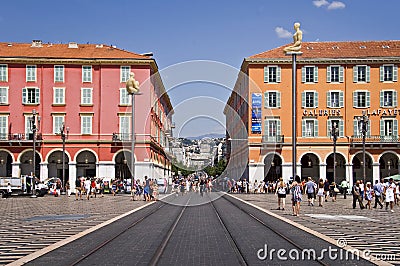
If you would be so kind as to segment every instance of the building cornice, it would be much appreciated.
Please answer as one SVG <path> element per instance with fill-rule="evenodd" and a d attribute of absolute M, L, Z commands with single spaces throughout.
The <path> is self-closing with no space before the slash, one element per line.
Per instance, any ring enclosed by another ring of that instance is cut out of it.
<path fill-rule="evenodd" d="M 128 59 L 124 58 L 120 59 L 116 58 L 105 59 L 85 58 L 39 58 L 17 57 L 0 57 L 0 63 L 11 63 L 34 64 L 74 64 L 97 65 L 121 65 L 125 64 L 146 65 L 151 65 L 154 69 L 158 69 L 154 59 Z"/>
<path fill-rule="evenodd" d="M 318 64 L 364 64 L 369 63 L 373 64 L 380 63 L 395 63 L 400 61 L 400 57 L 385 57 L 363 58 L 301 58 L 301 56 L 297 58 L 297 64 L 307 64 L 311 63 Z M 291 58 L 245 58 L 243 63 L 242 68 L 246 69 L 248 65 L 253 64 L 292 64 Z"/>

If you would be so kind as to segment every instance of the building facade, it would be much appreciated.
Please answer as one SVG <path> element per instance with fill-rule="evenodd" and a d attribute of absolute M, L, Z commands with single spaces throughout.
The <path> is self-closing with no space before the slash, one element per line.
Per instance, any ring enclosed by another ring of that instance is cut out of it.
<path fill-rule="evenodd" d="M 42 180 L 51 177 L 62 177 L 62 147 L 61 128 L 64 126 L 66 136 L 64 161 L 65 177 L 73 187 L 78 176 L 89 177 L 106 177 L 114 179 L 130 178 L 129 163 L 131 159 L 131 98 L 125 90 L 125 84 L 130 72 L 134 72 L 141 85 L 141 95 L 136 96 L 135 111 L 135 132 L 136 136 L 135 155 L 135 171 L 137 179 L 147 175 L 153 177 L 166 177 L 171 175 L 171 166 L 166 154 L 168 147 L 168 134 L 171 130 L 172 107 L 158 72 L 156 61 L 150 56 L 142 55 L 119 49 L 114 46 L 70 43 L 66 44 L 54 44 L 35 41 L 31 43 L 0 43 L 0 176 L 13 176 L 30 175 L 34 172 Z M 36 148 L 35 160 L 33 160 L 33 144 L 34 140 Z M 34 135 L 33 125 L 38 128 Z"/>
<path fill-rule="evenodd" d="M 360 119 L 364 115 L 368 120 L 365 139 L 365 180 L 370 182 L 399 173 L 399 151 L 398 124 L 400 109 L 397 98 L 400 88 L 398 78 L 398 68 L 400 57 L 400 41 L 365 41 L 361 42 L 303 42 L 302 47 L 302 54 L 297 57 L 297 93 L 296 97 L 297 157 L 295 161 L 297 174 L 303 178 L 310 176 L 316 179 L 322 178 L 339 183 L 346 178 L 351 184 L 356 180 L 364 178 L 363 142 Z M 227 103 L 225 110 L 228 140 L 231 139 L 227 146 L 230 151 L 229 157 L 235 161 L 230 169 L 232 177 L 239 178 L 274 180 L 282 176 L 287 181 L 292 176 L 292 58 L 284 54 L 282 46 L 244 59 L 235 87 Z M 337 135 L 335 157 L 333 150 L 333 128 Z"/>

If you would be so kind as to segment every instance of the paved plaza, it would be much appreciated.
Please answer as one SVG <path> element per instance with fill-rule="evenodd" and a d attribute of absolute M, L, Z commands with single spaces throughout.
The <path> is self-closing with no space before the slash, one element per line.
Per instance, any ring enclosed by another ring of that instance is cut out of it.
<path fill-rule="evenodd" d="M 390 256 L 396 256 L 395 262 L 392 258 L 388 262 L 396 264 L 400 264 L 400 231 L 398 230 L 400 207 L 395 205 L 394 213 L 379 208 L 368 210 L 367 209 L 361 210 L 358 205 L 356 209 L 352 209 L 352 196 L 350 195 L 344 200 L 342 195 L 338 195 L 336 203 L 329 200 L 323 203 L 323 207 L 313 206 L 308 206 L 307 199 L 307 195 L 303 195 L 300 216 L 292 216 L 290 195 L 287 196 L 285 211 L 277 210 L 277 196 L 273 194 L 231 194 L 234 196 L 288 219 L 336 240 L 343 244 L 362 250 L 370 250 L 372 255 L 384 258 Z"/>
<path fill-rule="evenodd" d="M 87 199 L 75 201 L 74 194 L 70 197 L 63 195 L 56 197 L 48 195 L 36 198 L 24 197 L 13 197 L 6 199 L 0 199 L 1 220 L 0 237 L 2 241 L 0 243 L 0 264 L 6 264 L 64 239 L 70 236 L 75 235 L 95 226 L 149 203 L 142 201 L 131 201 L 129 194 L 117 194 L 116 196 L 108 195 L 101 197 Z"/>

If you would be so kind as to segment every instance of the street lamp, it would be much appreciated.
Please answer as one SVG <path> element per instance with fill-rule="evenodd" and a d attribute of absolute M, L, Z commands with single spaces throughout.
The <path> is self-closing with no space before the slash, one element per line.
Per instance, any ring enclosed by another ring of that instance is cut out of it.
<path fill-rule="evenodd" d="M 36 116 L 37 114 L 35 109 L 32 110 L 32 115 L 29 119 L 30 123 L 30 129 L 33 133 L 32 141 L 33 139 L 33 160 L 32 183 L 32 196 L 30 197 L 36 197 L 35 189 L 36 185 L 35 186 L 36 180 L 36 137 L 36 133 L 39 129 L 40 125 L 40 116 L 37 117 L 38 123 L 38 128 L 36 125 Z"/>
<path fill-rule="evenodd" d="M 364 113 L 362 114 L 364 115 L 357 117 L 358 123 L 358 128 L 362 136 L 362 147 L 363 161 L 362 159 L 363 167 L 363 181 L 365 185 L 366 177 L 366 163 L 365 144 L 365 140 L 366 134 L 368 131 L 368 126 L 369 120 L 368 116 Z"/>
<path fill-rule="evenodd" d="M 69 127 L 65 127 L 65 123 L 63 122 L 61 127 L 60 128 L 60 134 L 62 141 L 62 177 L 63 187 L 65 187 L 65 182 L 66 184 L 65 177 L 65 142 L 68 137 L 69 131 Z M 64 133 L 66 132 L 67 134 Z"/>
<path fill-rule="evenodd" d="M 388 170 L 388 176 L 390 176 L 391 165 L 392 165 L 391 161 L 389 160 L 387 164 Z"/>
<path fill-rule="evenodd" d="M 135 80 L 135 76 L 134 72 L 130 72 L 130 76 L 129 78 L 126 82 L 126 90 L 129 95 L 131 95 L 132 99 L 131 100 L 132 104 L 131 109 L 131 175 L 132 173 L 131 180 L 131 188 L 132 190 L 134 186 L 135 170 L 135 155 L 134 151 L 135 147 L 135 126 L 134 122 L 135 122 L 134 116 L 135 112 L 135 95 L 139 95 L 141 94 L 139 90 L 139 82 Z"/>
<path fill-rule="evenodd" d="M 332 123 L 331 134 L 333 142 L 333 160 L 334 158 L 333 165 L 333 181 L 336 182 L 336 144 L 339 133 L 339 128 L 338 130 L 337 123 L 335 122 Z"/>

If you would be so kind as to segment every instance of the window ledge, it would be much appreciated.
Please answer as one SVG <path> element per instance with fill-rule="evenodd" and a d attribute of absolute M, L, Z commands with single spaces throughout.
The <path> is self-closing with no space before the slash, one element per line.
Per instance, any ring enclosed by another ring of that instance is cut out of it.
<path fill-rule="evenodd" d="M 66 104 L 64 103 L 60 104 L 52 104 L 52 106 L 66 106 Z"/>
<path fill-rule="evenodd" d="M 92 107 L 95 105 L 91 104 L 80 104 L 80 106 L 85 107 Z"/>
<path fill-rule="evenodd" d="M 34 106 L 36 106 L 40 104 L 38 103 L 23 103 L 23 105 Z"/>

